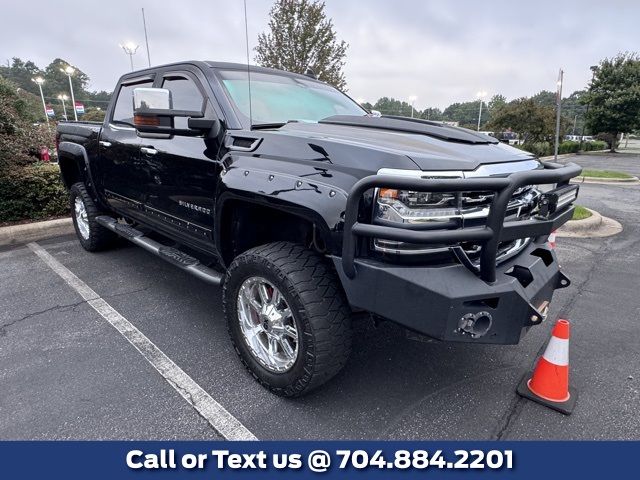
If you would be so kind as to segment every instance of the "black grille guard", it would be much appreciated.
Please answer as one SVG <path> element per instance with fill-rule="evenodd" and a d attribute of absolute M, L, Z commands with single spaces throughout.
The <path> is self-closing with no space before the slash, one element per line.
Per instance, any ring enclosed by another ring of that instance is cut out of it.
<path fill-rule="evenodd" d="M 354 185 L 348 197 L 345 214 L 344 235 L 342 251 L 342 265 L 345 273 L 350 279 L 356 276 L 355 260 L 358 236 L 371 237 L 420 244 L 457 244 L 461 242 L 475 242 L 481 246 L 479 269 L 470 262 L 461 248 L 451 247 L 459 261 L 486 282 L 494 282 L 496 278 L 496 259 L 500 242 L 524 238 L 546 236 L 572 218 L 574 208 L 571 204 L 545 219 L 532 219 L 504 222 L 508 204 L 515 190 L 525 185 L 555 184 L 559 187 L 568 184 L 571 178 L 578 176 L 583 168 L 571 162 L 565 165 L 541 161 L 542 169 L 518 172 L 502 177 L 455 179 L 434 179 L 412 178 L 390 175 L 374 175 L 363 178 Z M 393 224 L 387 222 L 383 225 L 357 222 L 361 198 L 366 191 L 376 187 L 381 187 L 430 192 L 449 192 L 494 191 L 485 225 L 452 230 L 434 229 L 434 225 L 426 225 L 421 228 L 415 225 Z"/>

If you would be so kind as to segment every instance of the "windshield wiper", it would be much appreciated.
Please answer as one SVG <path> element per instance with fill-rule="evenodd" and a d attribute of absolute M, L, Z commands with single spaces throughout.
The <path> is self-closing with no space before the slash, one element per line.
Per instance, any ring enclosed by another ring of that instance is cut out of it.
<path fill-rule="evenodd" d="M 253 124 L 250 129 L 264 129 L 279 128 L 287 124 L 292 123 L 299 123 L 300 121 L 301 120 L 291 119 L 284 122 L 274 122 L 257 124 Z"/>
<path fill-rule="evenodd" d="M 271 129 L 280 128 L 290 122 L 275 122 L 273 123 L 264 123 L 250 125 L 252 130 L 263 129 Z"/>

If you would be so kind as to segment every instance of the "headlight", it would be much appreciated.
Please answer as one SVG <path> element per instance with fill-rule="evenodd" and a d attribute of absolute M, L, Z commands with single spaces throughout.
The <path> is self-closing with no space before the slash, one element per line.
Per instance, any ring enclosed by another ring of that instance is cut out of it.
<path fill-rule="evenodd" d="M 455 193 L 441 192 L 420 192 L 382 188 L 376 191 L 375 211 L 374 215 L 375 219 L 385 222 L 401 223 L 418 225 L 422 224 L 427 228 L 431 226 L 436 229 L 459 228 L 462 223 L 462 218 L 460 206 L 460 195 Z M 379 251 L 393 253 L 418 254 L 437 251 L 445 247 L 416 245 L 392 240 L 374 239 L 374 248 Z"/>
<path fill-rule="evenodd" d="M 377 191 L 375 218 L 392 222 L 407 223 L 440 222 L 447 222 L 460 217 L 459 195 L 452 193 L 419 192 L 382 188 Z"/>
<path fill-rule="evenodd" d="M 485 224 L 494 193 L 486 191 L 462 192 L 458 193 L 448 192 L 420 192 L 383 188 L 376 190 L 375 198 L 374 221 L 422 226 L 426 229 L 452 229 L 470 226 L 480 226 Z M 515 191 L 507 209 L 506 219 L 512 220 L 528 218 L 538 211 L 538 199 L 541 192 L 530 186 L 524 186 Z M 449 252 L 449 245 L 424 245 L 374 238 L 373 245 L 376 251 L 398 254 L 419 254 Z M 503 255 L 502 250 L 509 252 L 516 247 L 520 250 L 529 243 L 524 241 L 503 242 L 500 247 L 499 258 Z M 464 244 L 463 247 L 468 254 L 473 255 L 478 254 L 479 246 L 475 244 Z"/>

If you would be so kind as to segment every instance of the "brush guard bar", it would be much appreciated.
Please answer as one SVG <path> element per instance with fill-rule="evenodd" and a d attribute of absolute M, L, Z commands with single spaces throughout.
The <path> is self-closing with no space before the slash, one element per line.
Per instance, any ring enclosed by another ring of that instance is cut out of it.
<path fill-rule="evenodd" d="M 572 178 L 578 176 L 582 170 L 579 165 L 572 163 L 564 165 L 548 162 L 541 162 L 541 169 L 514 173 L 504 177 L 495 177 L 460 179 L 434 179 L 412 178 L 390 175 L 374 175 L 363 178 L 354 185 L 348 197 L 345 214 L 344 235 L 342 250 L 342 266 L 347 277 L 354 278 L 357 274 L 355 260 L 359 237 L 378 238 L 420 244 L 451 244 L 450 250 L 462 264 L 487 283 L 496 282 L 496 260 L 500 242 L 531 237 L 535 238 L 548 235 L 572 218 L 574 208 L 572 204 L 567 205 L 547 217 L 504 222 L 509 202 L 516 189 L 528 185 L 554 184 L 558 187 L 566 186 Z M 494 192 L 485 225 L 447 230 L 438 225 L 397 224 L 391 227 L 387 221 L 384 225 L 357 222 L 361 198 L 365 192 L 376 187 L 380 187 L 429 192 L 457 192 L 490 191 Z M 473 264 L 459 244 L 461 242 L 475 242 L 481 246 L 479 267 Z"/>

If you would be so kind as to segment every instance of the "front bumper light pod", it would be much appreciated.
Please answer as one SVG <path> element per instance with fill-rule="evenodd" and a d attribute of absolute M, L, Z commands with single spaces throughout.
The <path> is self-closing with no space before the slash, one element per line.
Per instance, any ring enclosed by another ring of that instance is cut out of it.
<path fill-rule="evenodd" d="M 540 218 L 547 218 L 556 212 L 573 203 L 577 198 L 579 190 L 578 185 L 567 185 L 549 191 L 541 195 L 539 203 L 539 212 L 537 216 Z"/>

